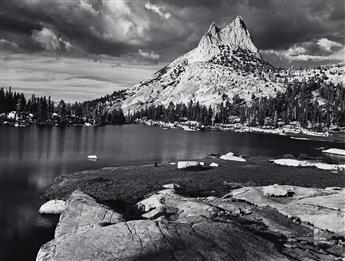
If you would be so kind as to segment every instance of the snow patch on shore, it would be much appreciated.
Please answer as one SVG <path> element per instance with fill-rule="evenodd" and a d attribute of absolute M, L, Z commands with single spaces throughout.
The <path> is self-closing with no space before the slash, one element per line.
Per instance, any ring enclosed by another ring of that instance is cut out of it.
<path fill-rule="evenodd" d="M 234 153 L 230 152 L 228 153 L 219 157 L 221 158 L 219 159 L 231 161 L 246 162 L 246 161 L 243 157 L 235 156 L 234 157 Z"/>
<path fill-rule="evenodd" d="M 341 171 L 345 170 L 345 164 L 330 164 L 319 162 L 313 162 L 305 160 L 289 159 L 277 159 L 273 160 L 270 160 L 275 164 L 283 166 L 300 167 L 314 167 L 323 170 L 337 171 Z"/>
<path fill-rule="evenodd" d="M 194 167 L 199 167 L 204 165 L 203 162 L 191 161 L 178 161 L 177 166 L 178 169 L 184 169 Z"/>
<path fill-rule="evenodd" d="M 311 139 L 300 137 L 290 137 L 290 139 L 301 140 L 311 140 Z"/>
<path fill-rule="evenodd" d="M 219 167 L 219 164 L 214 162 L 213 162 L 208 166 L 213 167 Z"/>
<path fill-rule="evenodd" d="M 345 150 L 343 149 L 333 148 L 329 148 L 331 149 L 323 150 L 321 151 L 324 153 L 333 154 L 345 156 Z"/>

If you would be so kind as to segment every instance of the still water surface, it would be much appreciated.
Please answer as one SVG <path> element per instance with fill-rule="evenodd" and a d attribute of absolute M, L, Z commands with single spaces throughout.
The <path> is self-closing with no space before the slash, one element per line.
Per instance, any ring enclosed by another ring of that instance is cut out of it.
<path fill-rule="evenodd" d="M 52 180 L 59 175 L 71 173 L 82 170 L 112 166 L 165 162 L 181 159 L 203 158 L 212 153 L 225 153 L 231 151 L 237 151 L 243 154 L 276 157 L 286 153 L 297 155 L 304 153 L 315 156 L 320 155 L 320 150 L 314 149 L 322 146 L 329 147 L 333 144 L 312 141 L 294 140 L 281 136 L 224 132 L 188 132 L 181 130 L 165 130 L 160 128 L 131 125 L 123 126 L 107 126 L 99 128 L 75 127 L 57 128 L 59 127 L 48 128 L 33 126 L 26 128 L 0 128 L 0 260 L 33 260 L 40 246 L 52 238 L 56 219 L 44 217 L 38 214 L 37 210 L 42 202 L 39 198 Z M 89 154 L 96 154 L 100 160 L 92 163 L 86 159 Z M 345 148 L 344 144 L 336 145 L 340 148 Z"/>

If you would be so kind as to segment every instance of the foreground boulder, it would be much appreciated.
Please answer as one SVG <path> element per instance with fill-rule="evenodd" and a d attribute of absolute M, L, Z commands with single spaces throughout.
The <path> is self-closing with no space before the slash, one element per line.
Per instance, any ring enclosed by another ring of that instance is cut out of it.
<path fill-rule="evenodd" d="M 254 206 L 248 203 L 214 197 L 202 198 L 194 198 L 184 197 L 176 193 L 175 188 L 169 188 L 158 192 L 137 203 L 136 207 L 140 212 L 141 218 L 137 216 L 135 220 L 124 221 L 121 215 L 98 203 L 88 195 L 78 191 L 74 192 L 67 202 L 67 206 L 60 219 L 58 227 L 60 231 L 53 240 L 42 246 L 36 260 L 175 260 L 306 260 L 336 260 L 341 256 L 342 246 L 336 245 L 325 247 L 320 251 L 314 241 L 314 232 L 312 228 L 297 224 L 270 208 Z M 329 238 L 333 235 L 326 231 L 319 230 L 317 234 L 321 238 Z"/>
<path fill-rule="evenodd" d="M 74 191 L 71 195 L 67 202 L 65 211 L 61 214 L 60 219 L 55 232 L 55 237 L 70 233 L 83 231 L 97 225 L 112 224 L 118 223 L 124 221 L 124 218 L 119 214 L 103 204 L 97 203 L 95 199 L 88 195 L 80 191 Z"/>

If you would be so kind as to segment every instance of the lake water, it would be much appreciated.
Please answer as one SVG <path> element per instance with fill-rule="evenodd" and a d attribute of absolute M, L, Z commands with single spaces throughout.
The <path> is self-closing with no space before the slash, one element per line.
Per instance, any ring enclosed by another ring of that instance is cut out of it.
<path fill-rule="evenodd" d="M 50 128 L 32 126 L 28 128 L 10 128 L 0 127 L 0 260 L 33 260 L 40 246 L 52 238 L 57 219 L 52 217 L 45 217 L 38 214 L 38 208 L 43 203 L 39 198 L 50 183 L 57 176 L 82 170 L 112 166 L 139 164 L 174 161 L 180 159 L 190 159 L 203 158 L 212 153 L 225 153 L 231 151 L 237 151 L 243 154 L 276 157 L 286 153 L 296 155 L 303 153 L 315 156 L 320 155 L 320 150 L 314 149 L 322 146 L 330 148 L 333 144 L 315 141 L 295 140 L 283 136 L 226 132 L 188 132 L 176 129 L 166 130 L 155 127 L 147 127 L 135 125 L 125 125 L 123 126 L 108 126 L 97 128 L 80 127 Z M 88 154 L 96 154 L 100 160 L 95 162 L 87 161 Z M 345 144 L 335 144 L 339 148 L 345 148 Z"/>

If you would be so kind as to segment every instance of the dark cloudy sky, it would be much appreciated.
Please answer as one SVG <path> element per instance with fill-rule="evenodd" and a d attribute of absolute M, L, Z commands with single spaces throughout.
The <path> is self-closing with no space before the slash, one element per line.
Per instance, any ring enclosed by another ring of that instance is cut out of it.
<path fill-rule="evenodd" d="M 344 54 L 345 32 L 345 13 L 344 0 L 207 0 L 173 0 L 167 1 L 145 0 L 128 1 L 124 0 L 0 0 L 0 37 L 3 49 L 8 49 L 12 51 L 35 52 L 41 52 L 68 55 L 86 55 L 103 54 L 131 59 L 139 59 L 156 62 L 165 62 L 194 48 L 213 20 L 220 25 L 228 23 L 237 15 L 242 16 L 257 46 L 267 58 L 275 63 L 279 63 L 281 59 L 295 63 L 304 61 L 317 62 L 341 59 Z"/>
<path fill-rule="evenodd" d="M 13 85 L 24 91 L 29 82 L 43 93 L 48 82 L 45 76 L 52 73 L 49 84 L 57 83 L 49 89 L 56 89 L 60 86 L 75 86 L 71 100 L 76 99 L 76 95 L 81 89 L 80 79 L 89 79 L 90 88 L 96 84 L 108 84 L 107 93 L 114 82 L 118 86 L 126 87 L 146 78 L 163 64 L 168 62 L 194 48 L 213 20 L 220 26 L 229 23 L 238 15 L 242 16 L 256 45 L 266 60 L 275 65 L 312 65 L 344 62 L 345 24 L 345 0 L 164 0 L 137 0 L 133 1 L 123 0 L 0 0 L 0 42 L 2 54 L 2 63 L 1 85 Z M 99 65 L 87 62 L 98 58 L 112 60 L 112 64 Z M 109 75 L 121 65 L 121 81 Z M 139 77 L 133 77 L 133 68 L 140 70 Z M 87 66 L 83 72 L 74 70 L 79 66 Z M 94 74 L 87 72 L 94 69 L 97 73 L 97 80 Z M 58 64 L 53 61 L 58 57 L 62 59 Z M 60 96 L 64 97 L 66 87 Z M 49 66 L 41 66 L 46 62 Z M 41 73 L 46 70 L 50 72 Z"/>

